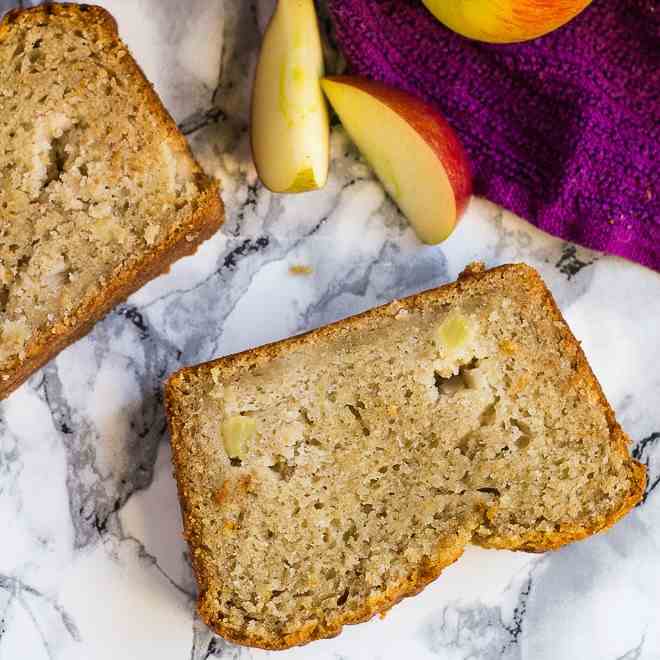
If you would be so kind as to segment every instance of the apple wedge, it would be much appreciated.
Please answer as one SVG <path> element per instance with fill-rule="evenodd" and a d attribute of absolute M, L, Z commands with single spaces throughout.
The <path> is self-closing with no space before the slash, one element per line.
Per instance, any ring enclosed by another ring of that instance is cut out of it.
<path fill-rule="evenodd" d="M 280 0 L 265 33 L 258 61 L 252 97 L 251 120 L 251 143 L 256 169 L 263 184 L 273 192 L 304 192 L 322 187 L 326 182 L 329 163 L 329 123 L 327 107 L 320 86 L 320 80 L 324 73 L 322 46 L 313 0 Z"/>
<path fill-rule="evenodd" d="M 435 17 L 452 30 L 471 39 L 492 43 L 512 43 L 529 40 L 551 32 L 568 22 L 590 4 L 591 0 L 423 0 L 424 4 Z"/>
<path fill-rule="evenodd" d="M 380 83 L 356 76 L 335 76 L 322 79 L 322 88 L 351 138 L 373 169 L 387 191 L 407 217 L 420 239 L 426 243 L 435 244 L 445 240 L 456 226 L 469 199 L 472 187 L 469 164 L 464 150 L 456 135 L 444 118 L 430 105 L 407 93 Z"/>

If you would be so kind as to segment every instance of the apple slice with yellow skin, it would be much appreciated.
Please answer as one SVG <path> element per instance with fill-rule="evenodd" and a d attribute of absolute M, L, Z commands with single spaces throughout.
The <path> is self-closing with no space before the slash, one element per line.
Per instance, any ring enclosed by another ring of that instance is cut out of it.
<path fill-rule="evenodd" d="M 464 150 L 453 130 L 439 112 L 427 103 L 401 90 L 357 76 L 335 76 L 322 79 L 322 87 L 348 134 L 371 166 L 387 191 L 407 217 L 420 239 L 426 243 L 435 244 L 445 240 L 455 228 L 470 197 L 472 188 L 469 163 Z"/>
<path fill-rule="evenodd" d="M 329 163 L 329 121 L 327 108 L 320 85 L 320 80 L 324 72 L 322 47 L 313 0 L 280 0 L 265 33 L 258 61 L 252 97 L 251 120 L 251 143 L 256 169 L 263 184 L 273 192 L 304 192 L 322 187 L 326 183 Z"/>
<path fill-rule="evenodd" d="M 512 43 L 529 40 L 553 31 L 568 22 L 590 4 L 591 0 L 423 0 L 424 4 L 436 18 L 452 30 L 468 38 L 491 43 Z"/>

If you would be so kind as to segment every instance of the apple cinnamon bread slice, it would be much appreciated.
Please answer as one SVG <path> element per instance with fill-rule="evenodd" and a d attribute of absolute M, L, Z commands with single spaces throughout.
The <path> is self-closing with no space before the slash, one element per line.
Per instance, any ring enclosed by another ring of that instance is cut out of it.
<path fill-rule="evenodd" d="M 474 265 L 456 283 L 422 293 L 295 338 L 179 371 L 168 382 L 166 400 L 184 526 L 199 587 L 199 611 L 206 622 L 223 636 L 238 643 L 275 649 L 336 635 L 344 624 L 364 621 L 424 587 L 472 543 L 488 547 L 541 552 L 587 536 L 613 524 L 642 497 L 645 469 L 628 455 L 628 442 L 575 340 L 538 274 L 526 265 L 511 265 L 484 272 Z"/>

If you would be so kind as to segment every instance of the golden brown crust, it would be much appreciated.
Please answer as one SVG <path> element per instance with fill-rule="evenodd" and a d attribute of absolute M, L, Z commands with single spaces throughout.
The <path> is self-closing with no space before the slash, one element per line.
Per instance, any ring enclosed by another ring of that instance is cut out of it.
<path fill-rule="evenodd" d="M 398 308 L 420 309 L 431 300 L 446 299 L 484 278 L 513 277 L 532 293 L 540 296 L 549 313 L 558 323 L 567 348 L 574 354 L 578 362 L 578 378 L 585 389 L 595 392 L 606 413 L 613 443 L 618 446 L 630 468 L 632 487 L 622 505 L 608 516 L 587 527 L 567 526 L 554 533 L 533 532 L 516 539 L 490 537 L 486 542 L 470 532 L 450 546 L 438 548 L 434 561 L 421 564 L 412 574 L 377 599 L 368 601 L 360 612 L 349 616 L 343 615 L 324 625 L 312 625 L 288 635 L 275 639 L 238 634 L 236 630 L 224 626 L 214 611 L 206 610 L 203 597 L 212 578 L 204 561 L 203 542 L 196 528 L 191 499 L 183 486 L 184 454 L 181 420 L 183 411 L 178 408 L 178 390 L 184 386 L 187 377 L 200 370 L 205 372 L 218 367 L 227 375 L 251 365 L 267 362 L 286 352 L 358 329 L 370 319 L 392 315 L 390 306 L 386 305 L 302 335 L 192 367 L 185 368 L 172 375 L 167 383 L 165 401 L 171 437 L 173 463 L 179 489 L 179 498 L 183 514 L 184 534 L 190 545 L 194 572 L 199 586 L 198 609 L 203 620 L 220 635 L 235 643 L 267 649 L 278 650 L 338 635 L 343 626 L 365 621 L 378 614 L 382 615 L 403 598 L 414 595 L 439 576 L 442 570 L 458 559 L 468 543 L 475 542 L 485 547 L 536 552 L 554 549 L 572 541 L 581 539 L 611 526 L 641 500 L 646 480 L 644 467 L 629 456 L 626 436 L 618 425 L 597 381 L 587 363 L 579 344 L 570 331 L 545 285 L 536 271 L 525 264 L 506 265 L 487 271 L 478 263 L 469 266 L 460 276 L 457 282 L 398 301 Z"/>
<path fill-rule="evenodd" d="M 348 617 L 337 617 L 337 620 L 323 625 L 308 625 L 304 629 L 288 634 L 277 640 L 238 634 L 233 629 L 223 626 L 212 613 L 205 612 L 203 608 L 199 609 L 200 616 L 215 632 L 231 642 L 267 650 L 284 650 L 294 646 L 303 645 L 315 640 L 332 638 L 340 634 L 344 625 L 353 625 L 365 622 L 378 615 L 384 617 L 386 612 L 405 598 L 417 595 L 429 584 L 439 577 L 443 570 L 458 560 L 463 553 L 467 541 L 449 547 L 439 549 L 435 561 L 425 563 L 412 574 L 398 584 L 390 587 L 382 597 L 372 599 L 358 612 Z"/>
<path fill-rule="evenodd" d="M 118 33 L 116 21 L 108 11 L 99 6 L 83 4 L 63 3 L 54 3 L 50 4 L 42 4 L 34 7 L 22 9 L 18 8 L 10 10 L 0 21 L 0 40 L 12 30 L 23 25 L 34 25 L 43 20 L 47 20 L 53 17 L 68 20 L 77 20 L 97 24 L 105 29 L 111 37 L 116 39 Z"/>
<path fill-rule="evenodd" d="M 66 321 L 38 334 L 28 347 L 26 357 L 20 360 L 16 357 L 14 369 L 0 380 L 0 399 L 4 398 L 23 383 L 28 377 L 66 347 L 89 332 L 94 324 L 116 305 L 156 276 L 168 271 L 171 264 L 180 258 L 194 253 L 199 245 L 213 235 L 223 223 L 224 215 L 218 182 L 205 175 L 195 160 L 186 141 L 142 71 L 118 36 L 116 21 L 109 12 L 99 6 L 70 4 L 48 4 L 22 10 L 12 10 L 0 22 L 0 42 L 13 29 L 53 18 L 66 20 L 72 23 L 96 24 L 104 38 L 126 51 L 125 65 L 132 80 L 144 102 L 156 116 L 162 127 L 164 137 L 175 142 L 193 161 L 198 185 L 202 189 L 196 210 L 187 224 L 178 227 L 136 263 L 118 273 L 101 293 L 83 302 Z"/>

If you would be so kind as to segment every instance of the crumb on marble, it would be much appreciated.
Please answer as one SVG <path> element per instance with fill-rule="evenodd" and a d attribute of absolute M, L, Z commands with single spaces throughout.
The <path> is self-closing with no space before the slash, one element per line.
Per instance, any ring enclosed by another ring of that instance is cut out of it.
<path fill-rule="evenodd" d="M 311 274 L 313 272 L 313 268 L 311 266 L 307 265 L 298 264 L 294 264 L 289 267 L 289 274 L 297 276 L 303 276 Z"/>

